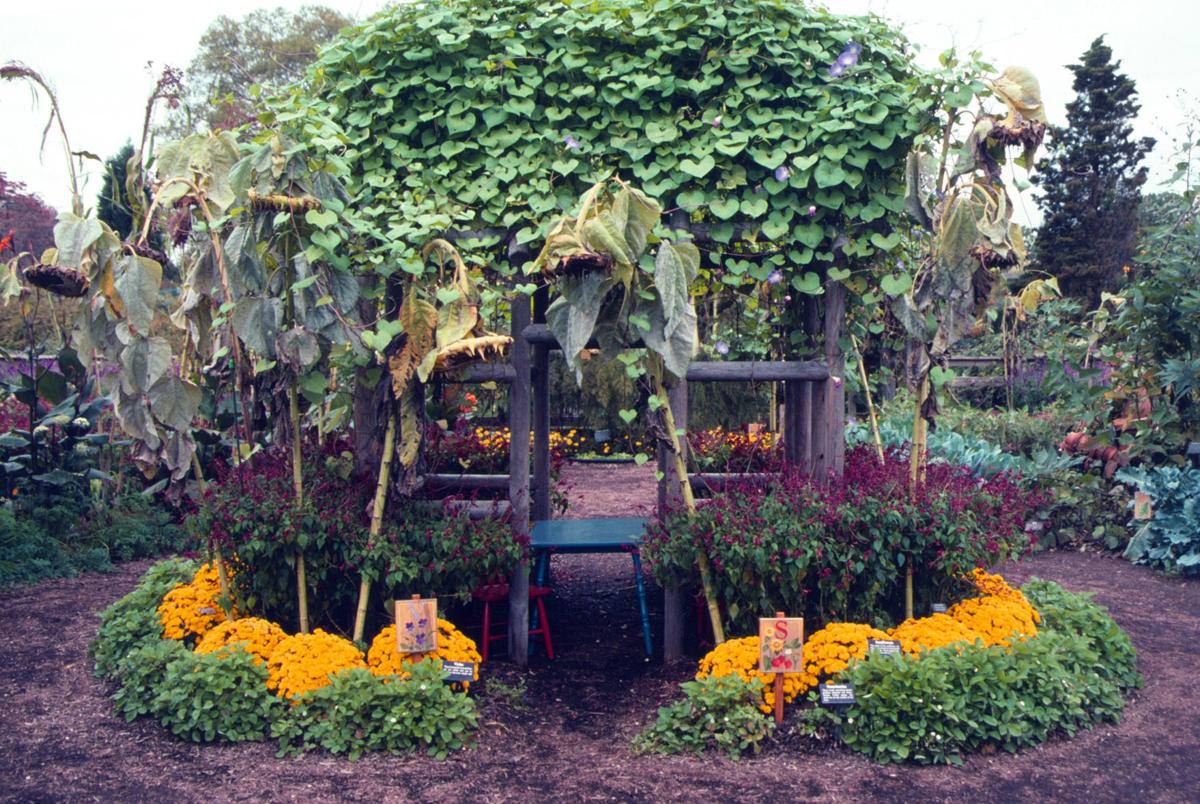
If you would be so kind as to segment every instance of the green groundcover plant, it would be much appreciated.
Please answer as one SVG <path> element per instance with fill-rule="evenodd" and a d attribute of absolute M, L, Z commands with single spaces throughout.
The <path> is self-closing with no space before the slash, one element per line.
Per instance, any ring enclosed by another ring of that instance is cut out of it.
<path fill-rule="evenodd" d="M 657 721 L 635 737 L 633 745 L 634 752 L 659 754 L 682 753 L 700 754 L 707 750 L 720 750 L 736 760 L 747 752 L 759 753 L 763 743 L 773 732 L 774 722 L 762 714 L 758 706 L 762 699 L 762 681 L 757 679 L 746 680 L 736 675 L 707 677 L 683 683 L 684 698 L 659 709 Z"/>
<path fill-rule="evenodd" d="M 1021 590 L 1044 618 L 1038 636 L 1015 642 L 1011 647 L 955 646 L 933 650 L 919 657 L 873 655 L 854 663 L 837 679 L 854 685 L 857 702 L 840 712 L 816 707 L 806 712 L 807 723 L 814 728 L 835 727 L 845 745 L 880 762 L 961 763 L 964 754 L 990 748 L 1013 752 L 1038 745 L 1056 734 L 1072 735 L 1101 722 L 1117 722 L 1123 709 L 1126 694 L 1142 684 L 1132 643 L 1104 609 L 1083 595 L 1069 593 L 1054 583 L 1034 579 Z"/>
<path fill-rule="evenodd" d="M 267 667 L 237 645 L 210 653 L 196 654 L 180 641 L 164 639 L 156 609 L 164 594 L 178 584 L 190 580 L 196 569 L 194 562 L 172 559 L 152 566 L 132 592 L 101 613 L 101 628 L 90 649 L 97 675 L 115 682 L 113 697 L 116 712 L 128 721 L 149 716 L 179 738 L 197 743 L 278 740 L 281 756 L 319 749 L 356 758 L 368 751 L 406 752 L 423 749 L 441 758 L 469 743 L 478 725 L 475 701 L 445 685 L 439 662 L 423 661 L 411 667 L 408 677 L 378 676 L 360 668 L 335 674 L 328 686 L 305 694 L 289 705 L 267 689 Z"/>

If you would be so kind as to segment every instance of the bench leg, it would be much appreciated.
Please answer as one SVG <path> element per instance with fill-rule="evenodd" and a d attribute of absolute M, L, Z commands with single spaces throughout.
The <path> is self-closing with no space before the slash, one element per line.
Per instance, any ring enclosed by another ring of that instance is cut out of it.
<path fill-rule="evenodd" d="M 646 596 L 639 551 L 635 549 L 631 553 L 634 569 L 639 601 L 642 624 L 645 651 L 648 658 L 653 656 L 653 645 L 647 606 Z"/>

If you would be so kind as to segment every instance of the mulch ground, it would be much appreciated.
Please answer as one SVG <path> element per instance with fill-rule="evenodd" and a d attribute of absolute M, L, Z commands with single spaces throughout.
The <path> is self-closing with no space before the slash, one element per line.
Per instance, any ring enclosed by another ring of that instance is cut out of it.
<path fill-rule="evenodd" d="M 736 762 L 719 757 L 633 757 L 628 741 L 671 698 L 694 665 L 667 667 L 642 655 L 634 581 L 626 556 L 562 556 L 554 559 L 555 594 L 550 612 L 558 659 L 534 658 L 525 674 L 500 661 L 485 666 L 483 674 L 515 688 L 524 678 L 525 693 L 504 697 L 479 684 L 482 726 L 476 746 L 442 762 L 423 757 L 369 756 L 356 763 L 319 753 L 279 760 L 270 744 L 197 746 L 174 739 L 152 722 L 127 723 L 113 716 L 106 685 L 92 676 L 85 649 L 95 633 L 97 612 L 130 590 L 149 563 L 128 564 L 114 573 L 49 582 L 0 594 L 0 796 L 10 800 L 342 800 L 427 801 L 790 800 L 1167 801 L 1200 801 L 1200 697 L 1196 693 L 1196 669 L 1200 664 L 1200 584 L 1165 577 L 1108 556 L 1050 552 L 1004 568 L 1005 577 L 1021 583 L 1036 574 L 1077 591 L 1093 591 L 1134 639 L 1147 685 L 1130 700 L 1123 721 L 1016 755 L 973 755 L 962 768 L 877 765 L 845 750 L 813 744 L 784 730 L 761 756 Z M 654 479 L 646 467 L 567 467 L 574 481 L 572 515 L 633 515 L 651 510 Z M 661 594 L 650 596 L 656 640 L 661 632 Z"/>

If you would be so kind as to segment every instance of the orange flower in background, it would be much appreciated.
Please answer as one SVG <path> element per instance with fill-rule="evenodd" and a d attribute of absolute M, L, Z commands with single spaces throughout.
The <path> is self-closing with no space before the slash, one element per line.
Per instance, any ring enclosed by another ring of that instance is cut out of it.
<path fill-rule="evenodd" d="M 226 619 L 225 614 L 218 602 L 220 587 L 218 573 L 213 563 L 208 563 L 199 569 L 191 582 L 179 585 L 165 595 L 157 611 L 163 630 L 163 637 L 169 639 L 184 640 L 201 637 L 212 628 Z"/>

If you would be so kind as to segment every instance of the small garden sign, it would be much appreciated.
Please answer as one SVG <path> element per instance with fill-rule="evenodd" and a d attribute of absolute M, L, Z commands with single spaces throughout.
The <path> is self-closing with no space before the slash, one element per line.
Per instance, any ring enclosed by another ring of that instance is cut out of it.
<path fill-rule="evenodd" d="M 437 598 L 422 599 L 419 595 L 414 595 L 411 600 L 397 600 L 395 606 L 397 649 L 400 653 L 424 653 L 437 649 Z"/>
<path fill-rule="evenodd" d="M 774 674 L 775 692 L 775 701 L 774 708 L 776 723 L 782 723 L 783 707 L 783 674 L 789 672 L 797 672 L 802 668 L 803 618 L 787 618 L 783 612 L 777 612 L 774 618 L 759 618 L 760 672 Z"/>

